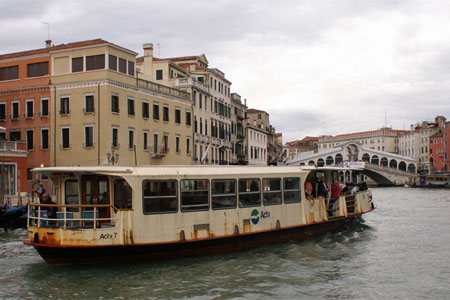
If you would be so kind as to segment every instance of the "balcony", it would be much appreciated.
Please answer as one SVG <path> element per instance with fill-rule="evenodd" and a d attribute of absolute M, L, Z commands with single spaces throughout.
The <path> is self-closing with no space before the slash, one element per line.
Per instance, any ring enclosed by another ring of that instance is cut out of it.
<path fill-rule="evenodd" d="M 156 146 L 156 150 L 155 152 L 155 147 L 153 146 L 150 147 L 151 151 L 151 157 L 154 158 L 162 158 L 166 156 L 169 151 L 169 149 L 163 145 L 158 145 Z"/>
<path fill-rule="evenodd" d="M 137 82 L 139 87 L 140 87 L 153 91 L 168 95 L 175 96 L 181 98 L 185 100 L 191 101 L 190 94 L 184 91 L 179 90 L 175 88 L 173 88 L 156 83 L 149 81 L 141 79 L 138 79 Z"/>
<path fill-rule="evenodd" d="M 192 86 L 193 86 L 205 92 L 208 92 L 208 87 L 204 84 L 200 82 L 196 79 L 192 77 L 187 77 L 189 78 L 180 78 L 176 79 L 175 86 L 175 87 L 180 88 L 188 88 Z"/>

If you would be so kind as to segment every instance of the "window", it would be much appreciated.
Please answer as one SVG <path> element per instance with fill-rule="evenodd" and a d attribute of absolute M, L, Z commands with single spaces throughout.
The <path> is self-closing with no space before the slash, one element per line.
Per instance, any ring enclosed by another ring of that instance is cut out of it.
<path fill-rule="evenodd" d="M 144 150 L 147 150 L 148 148 L 148 132 L 146 131 L 144 131 L 143 136 L 143 144 Z"/>
<path fill-rule="evenodd" d="M 46 98 L 42 98 L 44 99 L 41 99 L 41 117 L 48 116 L 49 114 L 48 105 L 48 101 L 50 101 Z"/>
<path fill-rule="evenodd" d="M 176 136 L 176 153 L 180 153 L 180 137 L 178 136 Z"/>
<path fill-rule="evenodd" d="M 78 57 L 76 58 L 72 58 L 72 72 L 82 72 L 83 70 L 83 57 Z"/>
<path fill-rule="evenodd" d="M 49 142 L 48 144 L 49 138 L 49 130 L 47 129 L 41 129 L 41 149 L 43 150 L 47 150 L 49 147 Z"/>
<path fill-rule="evenodd" d="M 261 205 L 260 184 L 260 179 L 239 179 L 239 207 L 244 207 L 259 206 Z"/>
<path fill-rule="evenodd" d="M 119 147 L 118 140 L 118 128 L 112 128 L 112 146 L 113 148 L 117 148 Z"/>
<path fill-rule="evenodd" d="M 212 180 L 212 185 L 211 189 L 212 193 L 212 205 L 211 203 L 213 209 L 218 209 L 235 208 L 237 203 L 236 190 L 236 180 Z"/>
<path fill-rule="evenodd" d="M 180 109 L 176 108 L 175 111 L 175 123 L 177 124 L 181 124 L 181 113 Z"/>
<path fill-rule="evenodd" d="M 163 109 L 163 121 L 168 122 L 169 122 L 169 108 L 168 106 L 164 106 Z"/>
<path fill-rule="evenodd" d="M 67 126 L 66 128 L 61 128 L 61 145 L 63 149 L 68 149 L 70 147 L 70 143 L 69 136 L 70 130 Z"/>
<path fill-rule="evenodd" d="M 86 56 L 86 69 L 87 71 L 92 70 L 105 69 L 105 55 L 103 54 L 99 54 L 101 55 Z"/>
<path fill-rule="evenodd" d="M 134 147 L 134 130 L 129 130 L 129 141 L 128 148 L 133 149 Z"/>
<path fill-rule="evenodd" d="M 89 126 L 85 126 L 85 140 L 84 147 L 88 148 L 93 147 L 93 126 L 91 125 L 87 125 Z"/>
<path fill-rule="evenodd" d="M 156 153 L 158 153 L 158 133 L 154 133 L 154 144 L 153 148 L 154 148 L 153 152 Z"/>
<path fill-rule="evenodd" d="M 130 98 L 128 98 L 128 115 L 130 116 L 134 116 L 135 114 L 135 110 L 134 99 Z"/>
<path fill-rule="evenodd" d="M 34 110 L 34 100 L 26 100 L 26 118 L 33 118 Z"/>
<path fill-rule="evenodd" d="M 168 142 L 168 135 L 163 135 L 163 139 L 162 144 L 163 142 L 163 148 L 162 153 L 168 153 L 168 148 L 169 150 L 168 145 L 169 147 Z"/>
<path fill-rule="evenodd" d="M 4 121 L 6 118 L 6 103 L 0 103 L 0 120 Z"/>
<path fill-rule="evenodd" d="M 70 179 L 72 180 L 66 180 L 64 184 L 64 194 L 65 204 L 68 205 L 77 205 L 79 200 L 78 193 L 78 180 L 74 179 Z M 78 208 L 69 207 L 68 206 L 67 211 L 78 211 Z"/>
<path fill-rule="evenodd" d="M 114 206 L 115 206 L 120 209 L 131 209 L 132 207 L 132 190 L 129 184 L 123 179 L 116 179 L 114 182 Z"/>
<path fill-rule="evenodd" d="M 85 98 L 85 113 L 93 113 L 94 111 L 94 96 L 92 95 L 86 95 Z"/>
<path fill-rule="evenodd" d="M 112 95 L 111 98 L 111 111 L 114 113 L 119 113 L 119 96 L 117 95 Z"/>
<path fill-rule="evenodd" d="M 195 115 L 194 118 L 194 132 L 197 133 L 197 119 Z"/>
<path fill-rule="evenodd" d="M 128 61 L 128 75 L 133 76 L 135 75 L 134 62 L 130 61 Z"/>
<path fill-rule="evenodd" d="M 187 211 L 191 211 L 208 210 L 209 208 L 208 197 L 209 199 L 209 181 L 205 179 L 206 180 L 181 180 L 181 209 L 183 212 Z"/>
<path fill-rule="evenodd" d="M 142 104 L 142 114 L 143 118 L 148 119 L 149 117 L 149 103 L 147 101 L 143 101 Z"/>
<path fill-rule="evenodd" d="M 27 64 L 27 77 L 35 77 L 44 76 L 49 74 L 49 67 L 48 62 L 41 62 L 37 63 Z"/>
<path fill-rule="evenodd" d="M 127 61 L 125 59 L 119 58 L 119 72 L 126 74 L 127 72 L 126 73 L 127 65 Z"/>
<path fill-rule="evenodd" d="M 193 105 L 195 108 L 196 104 L 196 97 L 197 99 L 196 94 L 197 96 L 196 91 L 193 91 L 193 95 L 192 93 L 193 97 Z"/>
<path fill-rule="evenodd" d="M 60 114 L 63 115 L 68 115 L 70 113 L 69 106 L 69 97 L 61 97 L 60 100 Z"/>
<path fill-rule="evenodd" d="M 186 124 L 187 126 L 191 126 L 191 113 L 190 111 L 186 111 Z"/>
<path fill-rule="evenodd" d="M 12 101 L 11 108 L 12 106 L 12 111 L 11 118 L 16 120 L 19 119 L 19 102 L 17 101 L 13 102 Z"/>
<path fill-rule="evenodd" d="M 21 139 L 21 134 L 20 130 L 16 131 L 10 131 L 10 141 L 20 141 Z"/>
<path fill-rule="evenodd" d="M 12 80 L 20 78 L 19 77 L 19 66 L 18 65 L 14 66 L 4 67 L 0 68 L 0 81 Z"/>
<path fill-rule="evenodd" d="M 190 154 L 190 140 L 189 136 L 186 140 L 186 153 L 189 154 Z"/>
<path fill-rule="evenodd" d="M 163 70 L 156 70 L 156 80 L 162 80 L 163 78 Z"/>
<path fill-rule="evenodd" d="M 203 102 L 202 98 L 202 94 L 200 93 L 199 93 L 199 108 L 202 109 L 202 100 Z"/>
<path fill-rule="evenodd" d="M 33 169 L 31 168 L 27 168 L 27 180 L 29 181 L 33 180 L 33 176 L 31 170 Z"/>
<path fill-rule="evenodd" d="M 27 150 L 33 150 L 34 146 L 34 131 L 32 130 L 27 130 L 26 133 L 26 140 Z"/>
<path fill-rule="evenodd" d="M 178 208 L 177 191 L 177 180 L 163 180 L 159 181 L 153 180 L 143 180 L 143 213 L 146 214 L 169 213 L 173 213 L 177 212 Z"/>
<path fill-rule="evenodd" d="M 159 105 L 155 103 L 153 105 L 153 119 L 155 120 L 159 120 Z"/>
<path fill-rule="evenodd" d="M 113 55 L 109 54 L 109 69 L 112 70 L 117 71 L 117 57 Z"/>
<path fill-rule="evenodd" d="M 276 178 L 274 179 L 263 179 L 263 201 L 264 205 L 277 205 L 282 203 L 281 188 L 281 180 L 280 178 Z"/>

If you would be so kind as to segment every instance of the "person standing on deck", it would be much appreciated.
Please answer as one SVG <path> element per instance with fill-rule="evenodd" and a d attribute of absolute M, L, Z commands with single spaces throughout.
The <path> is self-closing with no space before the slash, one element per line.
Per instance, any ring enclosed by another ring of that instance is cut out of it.
<path fill-rule="evenodd" d="M 318 190 L 318 196 L 321 196 L 325 198 L 327 197 L 329 189 L 327 185 L 326 186 L 326 181 L 324 176 L 323 175 L 320 179 Z"/>

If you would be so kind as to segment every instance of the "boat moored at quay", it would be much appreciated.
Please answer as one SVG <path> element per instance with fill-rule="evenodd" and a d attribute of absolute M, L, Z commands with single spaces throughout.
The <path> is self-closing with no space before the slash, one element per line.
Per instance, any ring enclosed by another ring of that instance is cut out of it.
<path fill-rule="evenodd" d="M 371 190 L 361 191 L 353 195 L 343 195 L 336 199 L 328 197 L 306 197 L 304 186 L 306 179 L 315 182 L 324 176 L 329 187 L 342 168 L 321 168 L 290 166 L 274 167 L 244 166 L 143 166 L 137 167 L 115 166 L 94 166 L 90 167 L 58 167 L 40 168 L 33 171 L 49 176 L 54 185 L 55 204 L 30 203 L 28 207 L 28 239 L 25 243 L 33 246 L 45 261 L 50 264 L 98 263 L 114 261 L 145 260 L 156 260 L 243 250 L 276 243 L 302 240 L 331 231 L 342 229 L 345 224 L 374 209 Z"/>

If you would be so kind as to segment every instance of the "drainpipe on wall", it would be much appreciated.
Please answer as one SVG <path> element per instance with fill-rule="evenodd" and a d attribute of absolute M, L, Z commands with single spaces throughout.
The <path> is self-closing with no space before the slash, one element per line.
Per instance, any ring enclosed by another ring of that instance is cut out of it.
<path fill-rule="evenodd" d="M 56 166 L 56 153 L 57 149 L 56 142 L 56 130 L 57 132 L 56 125 L 56 85 L 53 85 L 54 93 L 54 100 L 53 107 L 54 121 L 53 138 L 53 145 L 54 153 L 53 162 L 53 166 Z"/>

